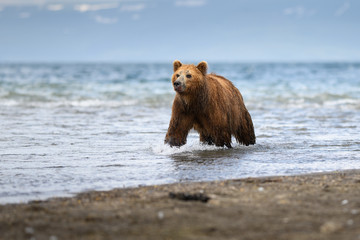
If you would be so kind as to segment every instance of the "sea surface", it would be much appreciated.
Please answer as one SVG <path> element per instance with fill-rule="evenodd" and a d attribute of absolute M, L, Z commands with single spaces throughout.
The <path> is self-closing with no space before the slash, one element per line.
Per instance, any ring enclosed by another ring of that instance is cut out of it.
<path fill-rule="evenodd" d="M 202 145 L 196 132 L 191 132 L 186 145 L 180 148 L 171 148 L 163 143 L 170 119 L 172 102 L 175 95 L 170 82 L 172 64 L 163 64 L 0 64 L 0 203 L 24 202 L 58 196 L 70 196 L 79 192 L 91 190 L 105 190 L 143 185 L 196 181 L 204 181 L 275 175 L 288 175 L 349 169 L 360 169 L 360 63 L 309 63 L 305 64 L 285 63 L 220 64 L 209 62 L 209 70 L 230 79 L 241 92 L 254 123 L 257 139 L 257 145 L 247 147 L 233 143 L 233 149 Z"/>

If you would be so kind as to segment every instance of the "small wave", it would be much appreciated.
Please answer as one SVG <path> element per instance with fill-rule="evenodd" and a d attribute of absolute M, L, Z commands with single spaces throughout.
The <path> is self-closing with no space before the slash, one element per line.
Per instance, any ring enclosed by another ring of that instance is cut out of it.
<path fill-rule="evenodd" d="M 104 168 L 113 167 L 123 167 L 127 165 L 119 164 L 109 164 L 107 165 L 99 165 L 98 167 Z"/>
<path fill-rule="evenodd" d="M 333 100 L 325 102 L 324 105 L 324 106 L 328 107 L 332 107 L 336 108 L 338 107 L 347 108 L 356 109 L 360 109 L 360 99 L 353 99 L 345 98 L 343 99 Z"/>
<path fill-rule="evenodd" d="M 49 108 L 64 107 L 110 107 L 133 106 L 139 105 L 143 106 L 156 107 L 167 106 L 172 103 L 173 95 L 166 93 L 157 94 L 153 94 L 149 93 L 145 94 L 138 93 L 137 95 L 133 94 L 133 96 L 123 96 L 118 92 L 118 97 L 114 97 L 102 96 L 96 97 L 74 96 L 59 96 L 53 95 L 44 97 L 39 94 L 30 94 L 24 95 L 14 94 L 0 95 L 0 106 L 39 107 Z"/>
<path fill-rule="evenodd" d="M 67 107 L 107 107 L 114 108 L 124 106 L 138 105 L 139 101 L 134 99 L 134 100 L 113 101 L 107 100 L 100 100 L 96 99 L 65 101 L 67 100 L 61 101 L 48 101 L 44 102 L 38 101 L 21 101 L 15 100 L 9 99 L 11 100 L 3 100 L 1 101 L 0 106 L 7 106 L 30 107 L 48 108 Z"/>
<path fill-rule="evenodd" d="M 200 151 L 214 151 L 227 149 L 224 147 L 218 147 L 213 145 L 209 145 L 200 143 L 198 139 L 190 139 L 192 140 L 188 140 L 187 144 L 184 145 L 180 147 L 171 147 L 167 144 L 162 144 L 160 143 L 151 147 L 153 153 L 158 155 L 169 156 L 173 155 L 186 153 Z"/>

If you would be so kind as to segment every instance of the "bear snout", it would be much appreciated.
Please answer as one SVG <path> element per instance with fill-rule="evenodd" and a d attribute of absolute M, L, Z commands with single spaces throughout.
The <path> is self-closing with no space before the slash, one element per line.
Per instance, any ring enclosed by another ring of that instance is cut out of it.
<path fill-rule="evenodd" d="M 173 83 L 174 89 L 176 92 L 180 92 L 179 93 L 184 91 L 185 90 L 185 86 L 183 86 L 182 82 L 178 80 Z"/>

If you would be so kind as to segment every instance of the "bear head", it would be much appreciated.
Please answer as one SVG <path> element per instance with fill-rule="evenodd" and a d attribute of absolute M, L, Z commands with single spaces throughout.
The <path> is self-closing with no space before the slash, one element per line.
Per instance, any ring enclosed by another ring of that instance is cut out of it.
<path fill-rule="evenodd" d="M 196 66 L 192 64 L 182 64 L 180 61 L 176 60 L 173 63 L 174 72 L 172 76 L 172 83 L 175 91 L 180 94 L 184 94 L 189 93 L 193 91 L 202 86 L 205 82 L 207 71 L 207 66 L 208 68 L 207 62 L 203 61 Z"/>

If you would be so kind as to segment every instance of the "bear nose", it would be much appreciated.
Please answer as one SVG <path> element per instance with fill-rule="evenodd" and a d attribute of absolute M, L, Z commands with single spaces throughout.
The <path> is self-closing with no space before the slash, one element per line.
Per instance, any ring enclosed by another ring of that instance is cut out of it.
<path fill-rule="evenodd" d="M 179 81 L 175 81 L 174 84 L 175 88 L 176 87 L 180 86 L 181 83 Z"/>

